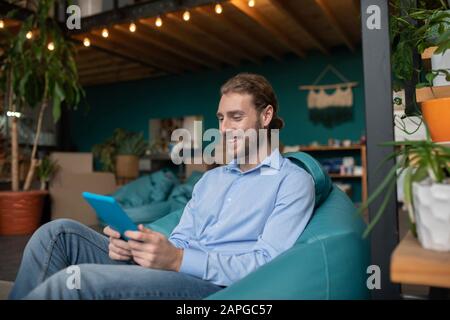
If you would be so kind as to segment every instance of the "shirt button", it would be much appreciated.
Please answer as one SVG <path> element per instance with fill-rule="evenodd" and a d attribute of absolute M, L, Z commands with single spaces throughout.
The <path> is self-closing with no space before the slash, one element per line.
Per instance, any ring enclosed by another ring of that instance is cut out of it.
<path fill-rule="evenodd" d="M 231 202 L 231 198 L 228 198 L 227 201 L 230 202 Z"/>

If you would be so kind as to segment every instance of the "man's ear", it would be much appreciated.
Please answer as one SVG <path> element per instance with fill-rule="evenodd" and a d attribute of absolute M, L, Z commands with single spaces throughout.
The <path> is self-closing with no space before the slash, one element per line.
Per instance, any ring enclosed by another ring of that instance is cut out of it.
<path fill-rule="evenodd" d="M 261 113 L 261 120 L 262 126 L 267 129 L 273 117 L 274 110 L 272 105 L 267 105 Z"/>

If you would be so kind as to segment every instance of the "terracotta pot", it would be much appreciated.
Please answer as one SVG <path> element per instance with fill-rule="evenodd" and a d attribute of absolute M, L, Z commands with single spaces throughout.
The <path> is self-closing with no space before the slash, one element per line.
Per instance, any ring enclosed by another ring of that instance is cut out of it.
<path fill-rule="evenodd" d="M 422 102 L 422 113 L 424 117 L 426 123 L 429 129 L 431 137 L 434 142 L 450 142 L 450 97 L 446 98 L 442 98 L 429 100 Z"/>
<path fill-rule="evenodd" d="M 138 177 L 139 175 L 139 157 L 132 155 L 120 155 L 116 156 L 116 176 L 119 178 L 124 178 L 133 179 Z"/>
<path fill-rule="evenodd" d="M 26 192 L 0 192 L 0 235 L 24 235 L 33 233 L 40 225 L 45 198 L 49 193 L 46 191 L 28 191 Z"/>

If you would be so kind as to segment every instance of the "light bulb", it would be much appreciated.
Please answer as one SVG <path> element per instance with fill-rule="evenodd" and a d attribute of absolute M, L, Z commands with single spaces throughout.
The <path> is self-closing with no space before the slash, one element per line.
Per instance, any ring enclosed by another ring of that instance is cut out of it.
<path fill-rule="evenodd" d="M 108 29 L 104 28 L 102 31 L 102 35 L 104 38 L 108 38 L 109 34 Z"/>
<path fill-rule="evenodd" d="M 215 11 L 217 14 L 221 14 L 223 10 L 222 6 L 220 4 L 216 4 L 215 7 Z"/>
<path fill-rule="evenodd" d="M 86 37 L 85 39 L 84 37 L 83 44 L 85 47 L 89 47 L 90 46 L 90 42 L 89 38 Z"/>
<path fill-rule="evenodd" d="M 32 31 L 28 31 L 26 34 L 26 38 L 28 39 L 32 39 L 33 35 Z"/>
<path fill-rule="evenodd" d="M 129 27 L 129 31 L 131 32 L 135 32 L 137 28 L 135 23 L 130 23 Z"/>
<path fill-rule="evenodd" d="M 155 24 L 157 27 L 161 27 L 163 23 L 162 19 L 159 17 L 158 16 L 155 22 Z"/>
<path fill-rule="evenodd" d="M 47 47 L 49 51 L 53 51 L 55 48 L 54 43 L 53 42 L 49 42 Z"/>
<path fill-rule="evenodd" d="M 0 29 L 3 29 L 5 25 L 3 20 L 0 19 Z"/>
<path fill-rule="evenodd" d="M 255 5 L 255 0 L 249 0 L 248 3 L 249 8 L 250 7 L 254 7 Z"/>
<path fill-rule="evenodd" d="M 190 19 L 190 13 L 189 11 L 185 11 L 183 14 L 183 17 L 184 21 L 189 21 Z"/>

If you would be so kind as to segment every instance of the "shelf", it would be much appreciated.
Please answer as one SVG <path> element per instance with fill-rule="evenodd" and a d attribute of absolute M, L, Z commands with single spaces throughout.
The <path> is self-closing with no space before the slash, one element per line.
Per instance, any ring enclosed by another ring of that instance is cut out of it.
<path fill-rule="evenodd" d="M 336 151 L 355 150 L 359 150 L 361 149 L 361 145 L 352 145 L 347 147 L 341 146 L 343 147 L 327 146 L 302 146 L 298 149 L 301 151 Z"/>
<path fill-rule="evenodd" d="M 428 100 L 440 98 L 450 97 L 450 85 L 445 86 L 425 87 L 424 88 L 416 89 L 416 99 L 418 103 L 420 103 Z"/>
<path fill-rule="evenodd" d="M 428 250 L 423 248 L 418 241 L 409 231 L 404 239 L 398 245 L 392 253 L 390 269 L 392 282 L 408 284 L 442 287 L 450 288 L 450 252 L 443 252 Z"/>
<path fill-rule="evenodd" d="M 330 178 L 334 180 L 345 179 L 360 179 L 362 186 L 362 202 L 366 202 L 368 193 L 367 190 L 367 167 L 366 144 L 353 144 L 349 146 L 337 146 L 319 145 L 315 146 L 307 145 L 299 147 L 298 151 L 307 152 L 330 152 L 335 151 L 339 152 L 346 151 L 355 151 L 359 153 L 361 157 L 362 174 L 358 175 L 352 174 L 342 175 L 338 173 L 329 173 Z M 314 155 L 317 156 L 317 154 Z"/>
<path fill-rule="evenodd" d="M 332 173 L 327 174 L 332 178 L 340 178 L 338 179 L 345 178 L 362 178 L 362 175 L 344 175 Z"/>

